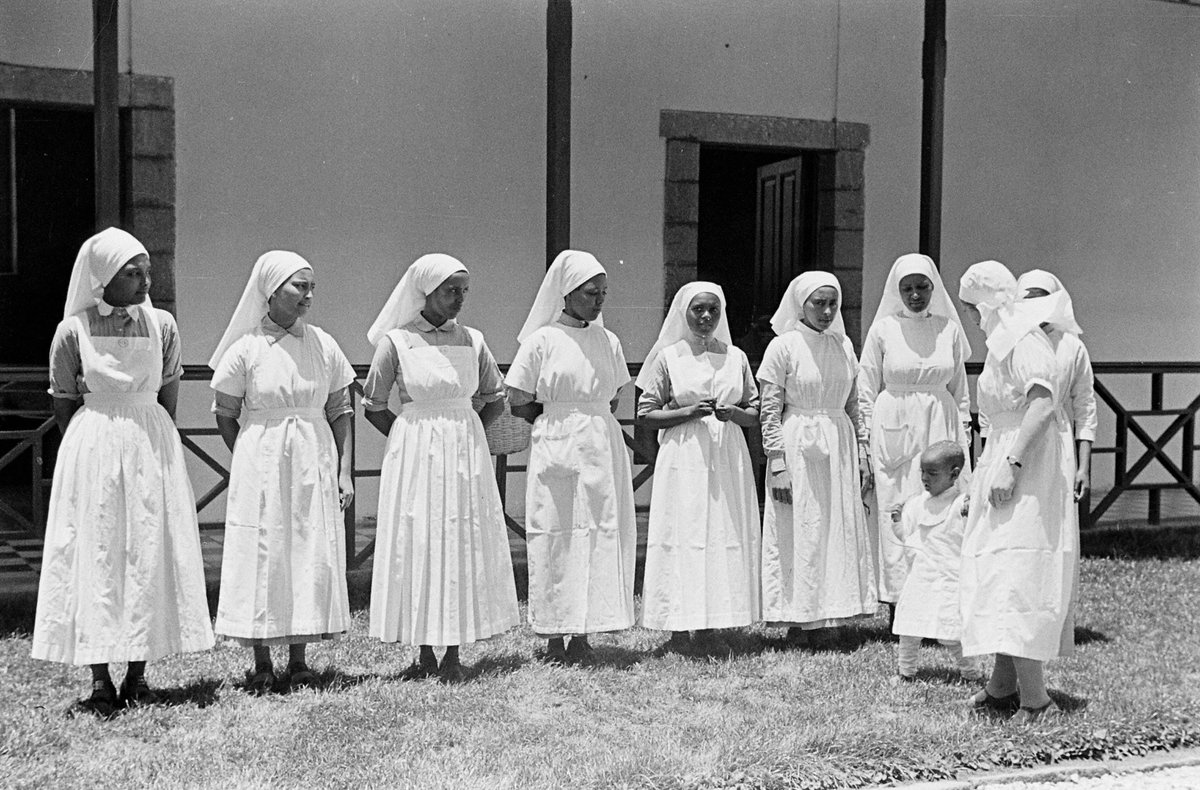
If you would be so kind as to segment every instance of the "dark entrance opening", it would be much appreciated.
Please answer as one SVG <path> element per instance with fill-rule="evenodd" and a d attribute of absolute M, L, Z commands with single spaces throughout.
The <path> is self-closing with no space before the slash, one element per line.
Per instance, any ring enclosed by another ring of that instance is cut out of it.
<path fill-rule="evenodd" d="M 726 293 L 732 338 L 754 360 L 759 359 L 772 335 L 768 322 L 790 280 L 803 271 L 819 267 L 817 206 L 819 153 L 812 151 L 701 145 L 699 160 L 699 193 L 697 243 L 697 279 L 719 283 Z"/>
<path fill-rule="evenodd" d="M 93 148 L 93 118 L 90 109 L 45 108 L 20 105 L 0 105 L 0 211 L 0 364 L 46 366 L 49 348 L 61 312 L 73 263 L 80 246 L 94 231 Z"/>

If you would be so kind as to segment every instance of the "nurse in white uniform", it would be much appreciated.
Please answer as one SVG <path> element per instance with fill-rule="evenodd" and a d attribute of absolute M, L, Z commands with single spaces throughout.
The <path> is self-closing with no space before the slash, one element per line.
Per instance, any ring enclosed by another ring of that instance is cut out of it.
<path fill-rule="evenodd" d="M 859 408 L 870 428 L 871 462 L 875 487 L 875 504 L 869 520 L 875 546 L 880 600 L 894 606 L 904 583 L 904 547 L 895 540 L 893 523 L 904 503 L 921 492 L 920 453 L 940 440 L 959 443 L 968 459 L 970 404 L 965 364 L 971 352 L 957 312 L 932 260 L 922 254 L 906 254 L 896 260 L 888 276 L 880 304 L 866 338 L 860 360 L 858 387 Z M 968 469 L 962 470 L 964 480 L 969 478 Z"/>
<path fill-rule="evenodd" d="M 255 662 L 247 687 L 253 693 L 269 692 L 277 682 L 269 647 L 286 644 L 289 649 L 287 680 L 291 688 L 315 685 L 317 679 L 306 663 L 306 644 L 336 637 L 350 628 L 342 511 L 353 497 L 349 435 L 352 414 L 348 386 L 355 378 L 352 367 L 332 337 L 304 320 L 312 301 L 316 280 L 310 263 L 294 252 L 270 251 L 258 259 L 228 328 L 210 359 L 217 428 L 232 453 L 216 632 L 253 649 Z"/>
<path fill-rule="evenodd" d="M 469 274 L 461 262 L 446 254 L 428 254 L 417 259 L 404 274 L 367 335 L 377 349 L 363 390 L 366 419 L 388 438 L 381 474 L 369 627 L 370 635 L 383 641 L 419 646 L 419 658 L 404 674 L 411 679 L 437 675 L 445 683 L 463 679 L 458 646 L 494 636 L 518 624 L 519 614 L 504 514 L 483 428 L 503 412 L 503 379 L 481 333 L 456 321 L 469 289 Z M 388 400 L 394 388 L 400 405 L 399 414 L 389 411 Z M 433 646 L 447 647 L 439 667 Z M 471 403 L 474 397 L 484 404 L 478 416 Z"/>
<path fill-rule="evenodd" d="M 995 668 L 986 688 L 973 698 L 976 708 L 1015 714 L 1018 720 L 1031 721 L 1057 710 L 1046 690 L 1043 662 L 1073 653 L 1073 603 L 1077 571 L 1079 539 L 1073 492 L 1075 467 L 1070 426 L 1061 414 L 1062 392 L 1052 346 L 1039 325 L 1046 323 L 1075 327 L 1066 292 L 1019 303 L 1016 280 L 1006 267 L 993 260 L 972 265 L 961 278 L 959 296 L 966 311 L 987 334 L 988 357 L 978 383 L 978 407 L 988 416 L 991 432 L 972 481 L 969 516 L 964 530 L 961 593 L 964 656 L 995 653 Z"/>
<path fill-rule="evenodd" d="M 813 630 L 837 627 L 857 618 L 874 615 L 878 607 L 873 554 L 861 497 L 860 463 L 865 463 L 867 434 L 856 391 L 857 361 L 840 316 L 841 288 L 836 278 L 828 272 L 806 272 L 792 281 L 771 323 L 778 336 L 769 344 L 758 372 L 764 445 L 768 458 L 767 483 L 771 495 L 765 506 L 762 571 L 764 620 L 770 625 L 788 626 L 792 637 L 800 636 L 795 629 Z"/>
<path fill-rule="evenodd" d="M 723 289 L 710 281 L 687 283 L 676 293 L 658 338 L 647 357 L 636 383 L 642 391 L 637 412 L 644 425 L 661 430 L 649 516 L 641 623 L 648 628 L 673 631 L 665 650 L 681 650 L 689 647 L 689 631 L 696 631 L 697 648 L 727 653 L 728 648 L 711 629 L 745 626 L 761 620 L 760 559 L 760 521 L 750 456 L 742 428 L 758 424 L 758 392 L 747 356 L 731 342 Z"/>
<path fill-rule="evenodd" d="M 124 230 L 110 228 L 85 241 L 75 261 L 62 320 L 55 333 L 50 354 L 50 392 L 63 438 L 54 469 L 31 653 L 35 659 L 91 666 L 92 693 L 79 707 L 107 719 L 119 708 L 155 702 L 144 676 L 146 662 L 177 653 L 209 649 L 214 643 L 206 598 L 195 503 L 174 418 L 181 369 L 178 331 L 173 317 L 149 303 L 150 261 L 144 246 Z M 109 662 L 129 662 L 119 693 L 109 674 Z"/>
<path fill-rule="evenodd" d="M 545 660 L 549 663 L 581 663 L 590 660 L 589 634 L 629 628 L 634 622 L 633 590 L 636 538 L 630 460 L 619 424 L 613 416 L 621 389 L 630 379 L 620 340 L 603 326 L 601 314 L 607 287 L 607 273 L 591 253 L 566 249 L 549 267 L 530 313 L 518 337 L 521 345 L 506 378 L 513 413 L 533 423 L 526 487 L 530 623 L 534 631 L 548 640 Z"/>

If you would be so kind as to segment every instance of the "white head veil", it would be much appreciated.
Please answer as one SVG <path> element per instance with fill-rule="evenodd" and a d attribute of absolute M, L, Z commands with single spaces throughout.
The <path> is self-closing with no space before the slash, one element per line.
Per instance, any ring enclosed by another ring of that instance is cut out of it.
<path fill-rule="evenodd" d="M 803 316 L 803 305 L 812 292 L 822 287 L 831 287 L 836 290 L 838 297 L 838 308 L 831 326 L 823 333 L 834 335 L 845 335 L 845 328 L 841 313 L 841 289 L 839 281 L 832 273 L 824 271 L 809 271 L 801 274 L 790 283 L 777 310 L 771 320 L 771 325 L 777 336 L 797 327 Z"/>
<path fill-rule="evenodd" d="M 227 349 L 240 338 L 254 330 L 268 311 L 268 301 L 271 295 L 296 272 L 306 268 L 312 268 L 310 263 L 298 254 L 289 251 L 273 250 L 264 254 L 257 259 L 245 288 L 225 332 L 209 360 L 208 366 L 214 370 Z"/>
<path fill-rule="evenodd" d="M 874 322 L 879 322 L 883 317 L 898 314 L 913 314 L 901 296 L 899 288 L 900 282 L 904 277 L 915 274 L 919 274 L 927 278 L 934 286 L 927 309 L 930 314 L 944 316 L 959 326 L 960 349 L 963 361 L 969 359 L 971 351 L 959 314 L 948 293 L 932 259 L 927 256 L 913 253 L 901 256 L 894 263 L 887 278 L 879 307 L 875 315 Z"/>
<path fill-rule="evenodd" d="M 421 256 L 410 265 L 392 292 L 381 311 L 368 331 L 367 338 L 373 347 L 390 330 L 407 324 L 416 319 L 425 304 L 426 297 L 440 286 L 450 276 L 459 272 L 467 272 L 466 267 L 457 259 L 445 254 L 434 253 Z"/>
<path fill-rule="evenodd" d="M 1026 295 L 1027 289 L 1036 288 L 1046 291 L 1049 295 L 1064 294 L 1059 299 L 1066 303 L 1061 306 L 1057 315 L 1047 322 L 1061 331 L 1067 333 L 1079 335 L 1082 331 L 1075 318 L 1073 310 L 1073 301 L 1060 280 L 1056 275 L 1044 270 L 1035 269 L 1022 274 L 1017 281 L 1017 294 L 1022 303 L 1030 299 Z"/>
<path fill-rule="evenodd" d="M 996 261 L 985 261 L 971 265 L 960 280 L 959 299 L 977 305 L 981 315 L 981 327 L 987 336 L 987 345 L 990 352 L 1000 359 L 1006 359 L 1020 339 L 1044 323 L 1078 328 L 1073 319 L 1069 295 L 1064 290 L 1044 298 L 1022 301 L 1018 300 L 1017 282 L 1007 267 Z"/>
<path fill-rule="evenodd" d="M 148 255 L 146 249 L 135 237 L 121 229 L 111 227 L 91 237 L 81 246 L 73 267 L 67 293 L 63 315 L 64 319 L 87 309 L 101 302 L 104 288 L 124 265 L 138 255 Z M 150 300 L 148 296 L 141 306 L 150 307 Z"/>
<path fill-rule="evenodd" d="M 597 275 L 606 274 L 606 270 L 593 255 L 587 252 L 572 250 L 564 250 L 556 258 L 548 269 L 526 320 L 518 335 L 518 341 L 522 342 L 535 331 L 553 322 L 563 309 L 563 297 Z M 603 327 L 602 317 L 598 317 L 594 323 Z"/>
<path fill-rule="evenodd" d="M 662 349 L 675 343 L 691 334 L 687 321 L 687 312 L 693 299 L 699 294 L 710 293 L 718 298 L 720 305 L 720 316 L 712 336 L 728 346 L 732 344 L 726 309 L 726 300 L 722 287 L 712 282 L 698 281 L 685 284 L 676 292 L 659 333 L 657 340 L 646 357 L 638 377 L 637 386 L 644 389 L 649 382 L 653 362 Z"/>

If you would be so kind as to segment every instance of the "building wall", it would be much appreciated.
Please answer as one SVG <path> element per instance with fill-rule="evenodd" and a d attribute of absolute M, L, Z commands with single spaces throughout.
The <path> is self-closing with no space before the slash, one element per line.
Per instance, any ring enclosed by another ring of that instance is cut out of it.
<path fill-rule="evenodd" d="M 452 251 L 473 268 L 473 293 L 464 318 L 485 330 L 499 359 L 507 360 L 543 267 L 545 4 L 539 0 L 208 2 L 124 0 L 121 63 L 175 79 L 177 151 L 177 297 L 188 362 L 205 361 L 258 253 L 282 245 L 312 257 L 321 283 L 313 319 L 332 331 L 356 362 L 369 359 L 364 330 L 404 265 L 427 250 Z M 1016 269 L 1051 268 L 1066 280 L 1096 360 L 1197 357 L 1200 227 L 1200 69 L 1193 43 L 1200 39 L 1200 9 L 1148 0 L 960 0 L 949 8 L 943 268 L 951 282 L 975 259 L 998 258 Z M 867 124 L 864 304 L 868 318 L 892 259 L 916 247 L 919 177 L 921 2 L 868 3 L 827 0 L 620 0 L 574 0 L 573 244 L 597 253 L 614 275 L 605 316 L 636 360 L 647 350 L 661 314 L 664 143 L 657 133 L 660 110 L 679 109 L 845 120 Z M 31 65 L 90 68 L 90 16 L 87 5 L 0 0 L 0 60 Z"/>

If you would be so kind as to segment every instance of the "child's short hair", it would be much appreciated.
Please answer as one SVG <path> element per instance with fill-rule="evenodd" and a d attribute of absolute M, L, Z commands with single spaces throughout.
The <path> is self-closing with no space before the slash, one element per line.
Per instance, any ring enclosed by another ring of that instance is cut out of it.
<path fill-rule="evenodd" d="M 960 445 L 947 439 L 930 445 L 921 455 L 921 461 L 945 465 L 951 467 L 963 468 L 966 460 L 965 455 Z"/>

